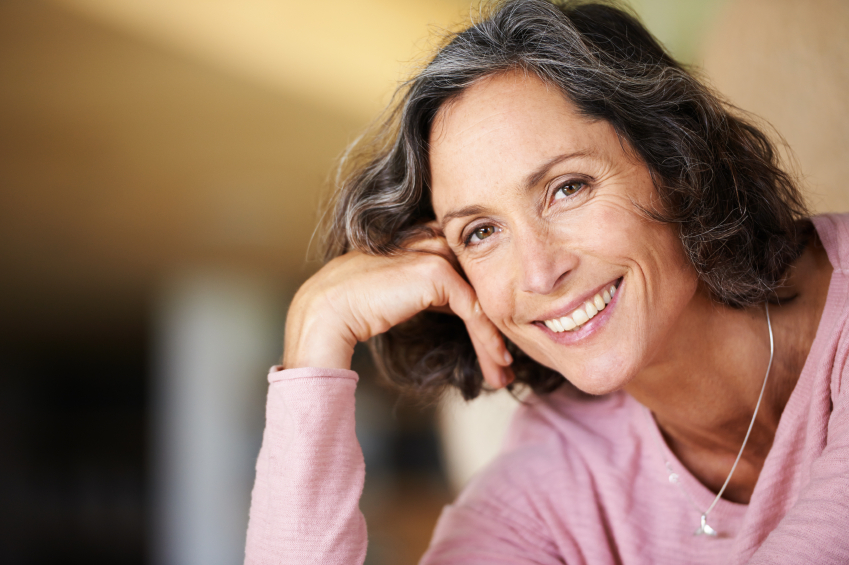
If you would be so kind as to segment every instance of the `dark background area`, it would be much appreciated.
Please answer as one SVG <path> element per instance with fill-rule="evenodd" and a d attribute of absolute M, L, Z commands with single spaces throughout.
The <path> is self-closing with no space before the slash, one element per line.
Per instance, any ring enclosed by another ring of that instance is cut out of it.
<path fill-rule="evenodd" d="M 146 404 L 147 348 L 143 327 L 134 332 L 116 332 L 106 335 L 80 335 L 49 339 L 23 336 L 5 340 L 0 352 L 0 536 L 0 562 L 11 565 L 146 563 Z"/>

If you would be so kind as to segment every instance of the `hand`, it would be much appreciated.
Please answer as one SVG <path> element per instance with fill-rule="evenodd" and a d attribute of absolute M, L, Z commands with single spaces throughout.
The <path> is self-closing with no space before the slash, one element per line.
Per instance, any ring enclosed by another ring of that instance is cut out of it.
<path fill-rule="evenodd" d="M 426 309 L 448 310 L 464 321 L 477 355 L 486 382 L 494 388 L 502 388 L 514 379 L 509 366 L 512 361 L 499 331 L 481 309 L 473 289 L 460 275 L 455 267 L 454 257 L 443 238 L 434 237 L 415 243 L 412 250 L 393 257 L 378 257 L 354 251 L 333 259 L 301 287 L 292 302 L 287 320 L 283 364 L 284 368 L 315 367 L 349 369 L 355 345 L 387 330 Z"/>

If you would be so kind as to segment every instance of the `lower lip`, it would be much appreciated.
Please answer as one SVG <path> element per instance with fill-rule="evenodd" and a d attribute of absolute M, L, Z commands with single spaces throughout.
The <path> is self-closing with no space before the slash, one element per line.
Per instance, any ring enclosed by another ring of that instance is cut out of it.
<path fill-rule="evenodd" d="M 587 339 L 598 332 L 606 323 L 611 316 L 613 310 L 619 299 L 624 281 L 620 279 L 617 286 L 616 292 L 611 301 L 606 307 L 590 320 L 578 329 L 573 331 L 553 332 L 542 321 L 534 324 L 545 332 L 550 338 L 559 343 L 564 345 L 573 344 Z"/>

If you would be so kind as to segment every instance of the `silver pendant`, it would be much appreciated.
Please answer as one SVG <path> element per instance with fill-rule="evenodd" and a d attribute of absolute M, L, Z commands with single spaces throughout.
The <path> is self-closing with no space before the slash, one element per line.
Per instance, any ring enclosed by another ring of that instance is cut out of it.
<path fill-rule="evenodd" d="M 697 536 L 702 535 L 706 535 L 715 537 L 719 535 L 716 530 L 710 526 L 707 522 L 706 514 L 701 514 L 701 525 L 693 534 Z"/>

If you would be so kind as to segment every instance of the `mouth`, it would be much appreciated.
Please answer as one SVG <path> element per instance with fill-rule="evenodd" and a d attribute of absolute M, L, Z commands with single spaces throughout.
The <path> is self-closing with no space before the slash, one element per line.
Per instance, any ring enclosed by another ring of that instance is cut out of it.
<path fill-rule="evenodd" d="M 577 307 L 565 315 L 543 320 L 542 323 L 552 332 L 556 334 L 567 332 L 579 332 L 611 304 L 622 281 L 621 277 L 612 283 L 607 284 Z"/>

